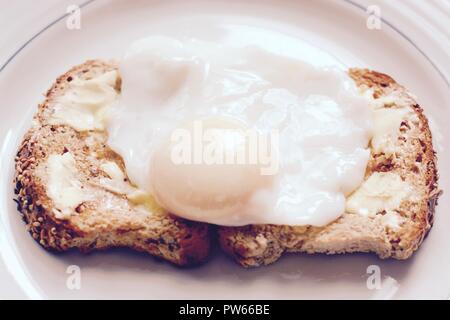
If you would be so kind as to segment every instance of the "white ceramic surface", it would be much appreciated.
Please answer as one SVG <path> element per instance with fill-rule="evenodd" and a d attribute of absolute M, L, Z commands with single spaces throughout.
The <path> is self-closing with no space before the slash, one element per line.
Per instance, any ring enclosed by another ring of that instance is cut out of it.
<path fill-rule="evenodd" d="M 379 1 L 383 21 L 380 30 L 369 30 L 366 25 L 368 1 L 287 0 L 231 1 L 96 0 L 82 9 L 81 30 L 67 30 L 64 18 L 48 28 L 23 48 L 0 72 L 0 139 L 1 143 L 0 220 L 0 254 L 8 273 L 0 275 L 3 283 L 17 283 L 26 296 L 32 298 L 217 298 L 280 299 L 345 298 L 432 298 L 447 299 L 450 293 L 449 216 L 445 212 L 450 206 L 450 199 L 446 193 L 440 200 L 433 229 L 419 251 L 408 261 L 381 260 L 370 254 L 327 256 L 288 255 L 269 267 L 243 270 L 217 250 L 206 265 L 190 269 L 181 269 L 159 262 L 146 255 L 119 249 L 87 255 L 72 252 L 56 255 L 43 250 L 28 235 L 13 203 L 12 181 L 14 153 L 44 92 L 57 76 L 72 66 L 90 58 L 119 58 L 126 45 L 136 38 L 162 32 L 170 26 L 190 35 L 214 38 L 222 36 L 222 23 L 275 30 L 303 40 L 332 54 L 346 66 L 363 66 L 388 73 L 415 93 L 431 120 L 439 156 L 440 184 L 443 191 L 450 190 L 450 144 L 446 138 L 450 136 L 450 128 L 447 124 L 450 115 L 448 42 L 449 8 L 444 1 L 411 1 L 408 6 L 390 1 Z M 380 290 L 367 288 L 367 267 L 375 264 L 380 267 L 383 284 Z M 81 271 L 81 289 L 71 291 L 66 285 L 69 265 L 78 265 Z M 1 285 L 2 296 L 8 297 L 8 286 Z M 209 32 L 194 27 L 200 20 Z"/>

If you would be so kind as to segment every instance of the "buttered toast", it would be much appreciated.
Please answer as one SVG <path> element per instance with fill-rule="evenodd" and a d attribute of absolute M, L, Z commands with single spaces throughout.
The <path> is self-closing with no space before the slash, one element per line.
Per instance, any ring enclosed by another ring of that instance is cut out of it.
<path fill-rule="evenodd" d="M 175 217 L 158 209 L 149 201 L 130 201 L 138 199 L 140 195 L 132 193 L 136 191 L 127 178 L 122 159 L 106 145 L 107 136 L 105 130 L 77 130 L 73 127 L 56 121 L 54 116 L 62 96 L 68 92 L 75 81 L 85 81 L 107 74 L 118 69 L 114 62 L 88 61 L 83 64 L 75 67 L 59 78 L 47 92 L 45 101 L 40 104 L 31 129 L 25 135 L 18 151 L 16 159 L 15 191 L 18 208 L 22 215 L 33 238 L 45 248 L 60 251 L 76 248 L 84 252 L 112 247 L 126 247 L 145 252 L 182 266 L 195 264 L 203 261 L 208 255 L 210 244 L 209 226 L 205 224 L 192 222 Z M 105 90 L 120 92 L 120 77 L 114 76 Z"/>
<path fill-rule="evenodd" d="M 220 244 L 240 265 L 247 267 L 254 267 L 273 263 L 285 252 L 325 253 L 330 254 L 357 252 L 373 252 L 382 258 L 408 259 L 417 249 L 432 226 L 435 207 L 440 191 L 437 184 L 436 158 L 432 143 L 432 138 L 428 123 L 422 109 L 417 103 L 413 95 L 387 75 L 363 69 L 350 69 L 349 74 L 361 90 L 372 97 L 374 112 L 374 135 L 371 141 L 371 154 L 362 185 L 347 198 L 346 211 L 341 217 L 324 227 L 301 226 L 301 227 L 273 225 L 252 225 L 241 227 L 220 227 L 219 232 Z"/>

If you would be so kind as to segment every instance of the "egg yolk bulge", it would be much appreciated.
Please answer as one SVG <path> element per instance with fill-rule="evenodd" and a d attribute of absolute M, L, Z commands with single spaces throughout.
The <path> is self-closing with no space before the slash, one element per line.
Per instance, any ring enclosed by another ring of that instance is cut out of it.
<path fill-rule="evenodd" d="M 151 188 L 157 201 L 172 212 L 185 218 L 215 223 L 237 223 L 240 219 L 240 213 L 249 211 L 245 208 L 254 194 L 272 186 L 276 165 L 277 157 L 275 148 L 260 134 L 256 130 L 252 130 L 243 123 L 230 117 L 210 117 L 205 119 L 198 119 L 187 123 L 173 130 L 170 139 L 166 139 L 156 150 L 151 162 L 150 174 Z"/>

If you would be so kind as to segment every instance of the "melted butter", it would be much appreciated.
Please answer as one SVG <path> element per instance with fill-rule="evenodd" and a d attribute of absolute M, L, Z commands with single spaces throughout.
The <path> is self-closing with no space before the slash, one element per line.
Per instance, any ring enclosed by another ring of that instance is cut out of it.
<path fill-rule="evenodd" d="M 91 199 L 91 196 L 84 191 L 81 183 L 78 178 L 79 174 L 73 155 L 69 152 L 62 155 L 53 154 L 49 156 L 46 164 L 48 176 L 47 193 L 49 197 L 53 202 L 57 210 L 53 210 L 57 219 L 67 219 L 75 212 L 75 208 L 83 202 Z M 125 179 L 126 178 L 123 172 L 115 162 L 110 161 L 106 161 L 99 166 L 110 177 L 101 179 L 98 184 L 90 182 L 110 192 L 118 194 L 125 195 L 132 204 L 144 208 L 148 211 L 155 214 L 162 214 L 167 212 L 159 206 L 151 195 L 130 185 Z"/>
<path fill-rule="evenodd" d="M 391 172 L 375 172 L 346 200 L 346 212 L 371 216 L 372 216 L 384 210 L 388 213 L 399 207 L 402 202 L 410 198 L 413 188 L 407 182 L 403 181 L 399 175 Z"/>
<path fill-rule="evenodd" d="M 128 194 L 127 193 L 127 198 L 134 204 L 140 206 L 142 206 L 149 211 L 156 214 L 162 214 L 167 213 L 167 211 L 159 205 L 153 196 L 143 190 L 135 189 L 134 191 Z"/>
<path fill-rule="evenodd" d="M 96 130 L 104 130 L 104 117 L 106 108 L 116 100 L 117 94 L 115 87 L 116 81 L 118 76 L 117 71 L 109 71 L 92 79 L 86 80 L 75 78 L 70 82 L 69 87 L 63 95 L 57 98 L 53 107 L 53 112 L 49 120 L 49 124 L 60 125 L 68 125 L 79 131 Z"/>
<path fill-rule="evenodd" d="M 105 162 L 100 165 L 100 169 L 102 170 L 113 180 L 121 182 L 124 182 L 126 178 L 124 173 L 116 163 L 112 161 L 109 161 Z"/>
<path fill-rule="evenodd" d="M 406 108 L 382 108 L 374 110 L 374 130 L 373 137 L 371 143 L 372 148 L 375 153 L 382 152 L 387 154 L 394 152 L 396 144 L 396 140 L 399 134 L 400 126 L 403 120 L 407 119 L 412 112 L 410 108 L 404 107 Z"/>
<path fill-rule="evenodd" d="M 146 192 L 138 189 L 130 184 L 127 180 L 125 175 L 121 168 L 113 161 L 107 161 L 102 163 L 100 167 L 109 177 L 109 179 L 100 179 L 100 185 L 107 190 L 114 193 L 119 194 L 125 195 L 130 202 L 134 205 L 144 207 L 148 211 L 155 214 L 161 214 L 166 212 L 162 207 L 158 205 L 153 196 Z"/>
<path fill-rule="evenodd" d="M 81 182 L 77 179 L 78 174 L 74 158 L 71 153 L 67 152 L 62 155 L 53 154 L 48 157 L 47 164 L 48 179 L 47 190 L 48 196 L 51 198 L 55 206 L 59 210 L 55 210 L 56 218 L 61 219 L 66 218 L 72 214 L 77 206 L 88 198 L 81 188 Z"/>

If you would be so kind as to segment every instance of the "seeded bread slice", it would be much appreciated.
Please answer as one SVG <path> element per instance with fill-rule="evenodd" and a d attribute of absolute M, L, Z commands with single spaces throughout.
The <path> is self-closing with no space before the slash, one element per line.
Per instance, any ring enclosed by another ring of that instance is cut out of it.
<path fill-rule="evenodd" d="M 279 259 L 284 252 L 297 252 L 334 254 L 356 252 L 374 252 L 381 258 L 408 259 L 417 249 L 432 226 L 434 213 L 440 191 L 437 184 L 438 176 L 436 166 L 436 158 L 432 143 L 432 138 L 427 119 L 411 93 L 387 75 L 363 69 L 352 69 L 348 72 L 360 89 L 371 97 L 373 101 L 375 126 L 374 135 L 371 141 L 371 155 L 363 184 L 348 197 L 346 211 L 340 218 L 324 227 L 271 225 L 252 225 L 241 227 L 219 227 L 220 246 L 244 267 L 255 267 L 272 263 Z"/>
<path fill-rule="evenodd" d="M 56 83 L 47 92 L 45 101 L 39 105 L 32 127 L 26 134 L 19 148 L 16 159 L 15 191 L 18 208 L 22 215 L 33 238 L 45 248 L 60 251 L 76 248 L 84 252 L 112 247 L 127 247 L 159 257 L 178 265 L 191 265 L 201 262 L 207 257 L 210 245 L 209 227 L 205 224 L 196 223 L 174 217 L 169 214 L 131 203 L 123 190 L 135 190 L 126 177 L 123 160 L 106 145 L 107 136 L 105 131 L 100 130 L 78 131 L 69 125 L 55 124 L 51 120 L 59 99 L 70 87 L 74 79 L 87 80 L 117 69 L 114 63 L 95 61 L 89 61 L 72 69 L 57 79 Z M 88 200 L 76 204 L 72 210 L 59 208 L 51 194 L 61 192 L 60 188 L 76 188 L 61 195 L 60 201 L 73 202 L 78 192 L 88 196 Z M 119 169 L 118 176 L 121 181 L 115 181 L 107 169 L 108 165 Z M 118 77 L 113 89 L 120 91 L 120 79 Z M 61 182 L 49 181 L 58 179 L 61 174 Z"/>

